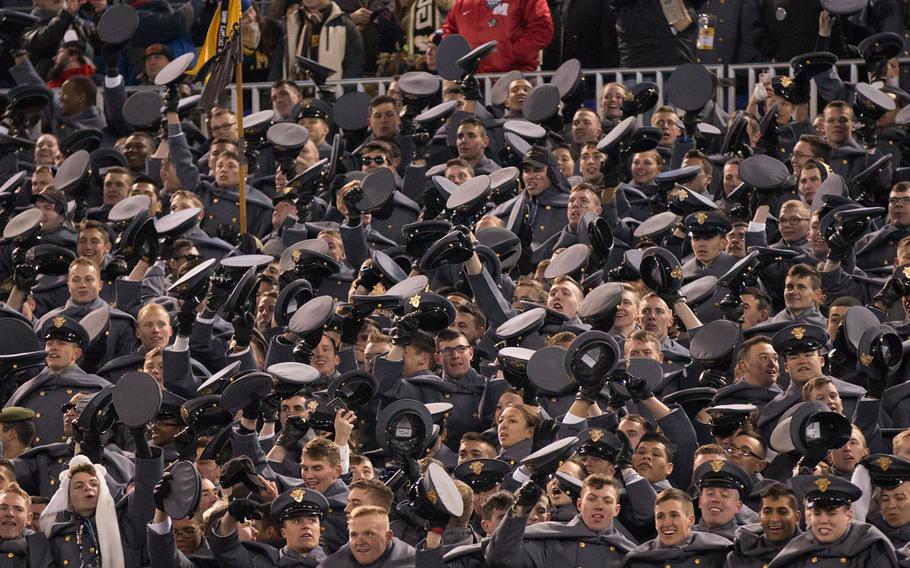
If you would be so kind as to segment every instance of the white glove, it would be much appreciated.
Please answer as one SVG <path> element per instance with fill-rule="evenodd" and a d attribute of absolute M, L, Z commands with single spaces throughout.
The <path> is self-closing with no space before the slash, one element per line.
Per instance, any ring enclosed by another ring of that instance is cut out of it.
<path fill-rule="evenodd" d="M 763 84 L 759 80 L 755 85 L 753 89 L 752 96 L 753 99 L 760 102 L 765 100 L 768 96 L 768 93 L 766 89 Z"/>

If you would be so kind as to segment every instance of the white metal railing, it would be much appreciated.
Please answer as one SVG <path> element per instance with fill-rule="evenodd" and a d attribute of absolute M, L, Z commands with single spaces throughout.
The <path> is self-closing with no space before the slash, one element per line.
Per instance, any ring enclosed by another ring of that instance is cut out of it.
<path fill-rule="evenodd" d="M 760 74 L 771 69 L 776 74 L 787 74 L 791 71 L 788 62 L 771 63 L 712 65 L 705 66 L 719 78 L 716 96 L 718 103 L 728 111 L 744 108 Z M 664 104 L 664 85 L 676 67 L 656 67 L 652 68 L 630 68 L 583 70 L 586 81 L 594 81 L 594 93 L 600 93 L 604 85 L 611 82 L 630 84 L 646 81 L 654 81 L 658 86 L 660 91 L 658 104 Z M 393 77 L 374 78 L 346 79 L 335 82 L 339 89 L 345 88 L 385 95 Z M 269 100 L 270 83 L 244 84 L 244 92 L 252 112 L 268 107 L 263 105 L 262 96 Z M 857 82 L 864 62 L 860 59 L 838 61 L 837 67 L 841 77 L 850 82 Z M 486 102 L 490 103 L 490 94 L 495 80 L 502 74 L 479 74 L 478 78 L 484 90 Z M 553 75 L 552 71 L 525 72 L 525 77 L 535 85 L 543 84 Z M 818 92 L 813 81 L 811 85 L 810 113 L 814 116 Z M 232 108 L 235 102 L 236 90 L 233 84 L 230 88 Z M 910 65 L 910 58 L 901 58 L 901 65 Z M 298 83 L 303 87 L 314 86 L 310 81 Z"/>
<path fill-rule="evenodd" d="M 790 70 L 788 62 L 769 63 L 715 65 L 705 66 L 719 78 L 716 96 L 718 103 L 728 111 L 744 108 L 750 94 L 761 73 L 771 69 L 777 74 L 788 74 Z M 600 93 L 604 85 L 611 82 L 630 84 L 645 81 L 651 81 L 657 84 L 660 90 L 658 105 L 664 103 L 664 84 L 676 67 L 656 67 L 652 68 L 630 68 L 583 70 L 586 81 L 594 81 L 594 93 Z M 343 79 L 332 83 L 337 86 L 339 94 L 346 88 L 378 95 L 386 93 L 393 77 L 365 77 L 356 79 Z M 252 113 L 269 107 L 271 83 L 246 83 L 243 87 L 246 104 Z M 863 59 L 839 61 L 837 65 L 840 75 L 847 81 L 854 82 L 858 80 Z M 477 77 L 484 89 L 485 99 L 489 103 L 493 83 L 502 74 L 481 74 Z M 535 85 L 543 84 L 553 75 L 553 71 L 525 72 L 525 77 Z M 817 91 L 813 81 L 811 85 L 810 117 L 815 115 Z M 236 107 L 236 86 L 229 86 L 231 108 Z M 126 87 L 129 92 L 152 88 L 147 86 Z M 303 87 L 313 87 L 313 83 L 309 81 L 298 82 Z M 910 58 L 900 58 L 901 65 L 910 65 Z M 99 91 L 99 107 L 103 105 Z"/>

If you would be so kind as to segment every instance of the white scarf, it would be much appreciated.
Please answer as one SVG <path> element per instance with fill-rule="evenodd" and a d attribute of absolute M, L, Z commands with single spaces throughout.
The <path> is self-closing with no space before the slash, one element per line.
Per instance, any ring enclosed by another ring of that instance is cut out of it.
<path fill-rule="evenodd" d="M 69 490 L 71 471 L 78 466 L 87 465 L 92 465 L 99 483 L 99 492 L 98 501 L 95 513 L 95 521 L 98 532 L 102 568 L 125 568 L 125 563 L 118 520 L 114 502 L 107 485 L 106 478 L 107 472 L 104 466 L 93 464 L 85 455 L 77 455 L 69 462 L 69 469 L 62 472 L 59 477 L 60 486 L 39 518 L 39 527 L 49 538 L 58 513 L 64 511 L 71 511 L 69 501 Z"/>

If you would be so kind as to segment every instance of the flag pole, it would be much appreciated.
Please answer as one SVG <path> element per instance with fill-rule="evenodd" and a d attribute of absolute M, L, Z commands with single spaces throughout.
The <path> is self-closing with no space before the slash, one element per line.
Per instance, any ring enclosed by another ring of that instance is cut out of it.
<path fill-rule="evenodd" d="M 242 34 L 242 22 L 243 16 L 242 11 L 238 19 L 238 25 L 234 41 L 241 42 L 235 68 L 236 80 L 236 112 L 238 133 L 238 141 L 240 145 L 241 153 L 239 185 L 239 215 L 240 235 L 247 234 L 247 217 L 246 184 L 247 167 L 245 157 L 245 148 L 243 120 L 244 107 L 243 98 L 243 75 L 242 71 L 243 57 Z M 241 1 L 232 2 L 237 5 L 237 10 L 241 10 Z"/>

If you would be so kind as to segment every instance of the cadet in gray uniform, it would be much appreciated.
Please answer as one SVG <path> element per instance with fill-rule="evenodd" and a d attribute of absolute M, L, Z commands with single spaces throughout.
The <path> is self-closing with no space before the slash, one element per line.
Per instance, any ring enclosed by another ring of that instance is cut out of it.
<path fill-rule="evenodd" d="M 734 537 L 734 549 L 727 555 L 726 568 L 764 568 L 790 540 L 801 533 L 799 528 L 800 514 L 796 496 L 791 489 L 781 483 L 773 483 L 761 492 L 760 523 L 744 525 L 736 529 Z"/>
<path fill-rule="evenodd" d="M 42 530 L 48 537 L 58 566 L 141 566 L 147 541 L 145 525 L 152 520 L 155 507 L 153 489 L 163 475 L 163 461 L 161 451 L 153 453 L 144 437 L 144 428 L 132 432 L 137 447 L 135 488 L 117 505 L 99 470 L 83 455 L 78 455 L 71 460 L 69 468 L 61 480 L 60 486 L 41 516 L 39 523 Z"/>
<path fill-rule="evenodd" d="M 797 481 L 797 491 L 804 495 L 807 512 L 807 520 L 810 530 L 792 539 L 769 564 L 769 568 L 825 566 L 837 566 L 875 568 L 889 568 L 898 566 L 894 548 L 885 536 L 872 525 L 854 521 L 851 504 L 862 496 L 862 491 L 850 482 L 837 477 L 807 476 Z"/>
<path fill-rule="evenodd" d="M 509 220 L 507 227 L 514 231 L 521 225 L 520 237 L 534 247 L 539 246 L 561 231 L 566 226 L 566 209 L 568 205 L 568 183 L 558 168 L 556 161 L 551 152 L 543 147 L 535 146 L 530 150 L 521 163 L 524 192 L 495 208 L 491 214 Z"/>
<path fill-rule="evenodd" d="M 349 520 L 349 543 L 320 563 L 319 568 L 403 568 L 415 565 L 415 549 L 394 536 L 389 526 L 388 511 L 382 507 L 362 506 L 351 510 Z"/>
<path fill-rule="evenodd" d="M 92 311 L 104 308 L 108 310 L 110 319 L 101 360 L 108 361 L 131 352 L 136 343 L 135 322 L 134 318 L 128 314 L 112 307 L 99 297 L 103 284 L 98 266 L 92 260 L 85 258 L 78 258 L 71 262 L 68 272 L 67 283 L 70 298 L 64 306 L 50 311 L 36 323 L 36 329 L 41 329 L 46 322 L 60 315 L 80 321 Z"/>
<path fill-rule="evenodd" d="M 265 544 L 251 543 L 242 546 L 238 536 L 238 526 L 245 521 L 260 518 L 259 504 L 248 499 L 236 499 L 229 504 L 227 514 L 219 520 L 207 537 L 216 562 L 225 568 L 246 566 L 255 567 L 311 567 L 326 559 L 326 554 L 319 545 L 321 527 L 320 521 L 329 507 L 327 500 L 318 492 L 300 487 L 281 494 L 272 504 L 269 514 L 280 522 L 281 535 L 288 543 L 279 550 Z"/>
<path fill-rule="evenodd" d="M 888 208 L 888 224 L 881 228 L 864 236 L 857 241 L 855 246 L 857 267 L 862 269 L 881 268 L 895 264 L 898 243 L 905 237 L 910 235 L 910 182 L 901 182 L 894 185 L 889 195 Z"/>
<path fill-rule="evenodd" d="M 203 222 L 203 229 L 211 236 L 231 240 L 240 232 L 239 217 L 239 196 L 237 188 L 240 157 L 228 152 L 219 157 L 215 170 L 215 183 L 201 180 L 180 125 L 180 120 L 176 112 L 167 112 L 169 134 L 168 139 L 172 159 L 183 187 L 189 188 L 200 196 L 206 216 Z M 247 227 L 251 235 L 263 237 L 271 231 L 271 218 L 272 202 L 266 195 L 256 188 L 248 187 L 246 191 L 247 209 Z"/>
<path fill-rule="evenodd" d="M 495 568 L 543 568 L 565 562 L 577 567 L 586 568 L 598 566 L 615 567 L 621 565 L 624 555 L 636 546 L 613 527 L 613 521 L 619 511 L 619 485 L 615 480 L 602 475 L 594 474 L 585 479 L 578 504 L 580 513 L 567 523 L 547 522 L 526 527 L 529 510 L 534 507 L 542 494 L 543 488 L 532 481 L 527 482 L 518 492 L 511 514 L 499 524 L 486 551 L 487 564 Z"/>
<path fill-rule="evenodd" d="M 698 492 L 699 506 L 701 513 L 701 520 L 694 526 L 694 530 L 718 535 L 732 541 L 736 529 L 744 524 L 740 519 L 747 515 L 751 521 L 757 520 L 757 515 L 744 506 L 742 500 L 751 493 L 752 483 L 748 473 L 729 460 L 711 460 L 702 464 L 695 470 L 694 479 Z"/>
<path fill-rule="evenodd" d="M 16 390 L 4 406 L 24 406 L 36 411 L 34 446 L 65 441 L 61 409 L 72 397 L 76 392 L 94 393 L 111 384 L 100 377 L 86 373 L 76 364 L 82 357 L 84 348 L 89 344 L 88 335 L 84 328 L 71 318 L 61 315 L 47 319 L 41 329 L 41 336 L 46 340 L 47 360 L 47 367 L 35 377 L 25 383 Z"/>
<path fill-rule="evenodd" d="M 723 565 L 732 542 L 718 535 L 692 530 L 695 523 L 694 507 L 691 498 L 683 491 L 676 489 L 668 489 L 659 494 L 655 502 L 655 520 L 658 537 L 635 548 L 627 555 L 623 566 L 630 568 L 652 568 L 658 565 L 674 568 L 680 567 L 697 568 L 718 568 Z"/>
<path fill-rule="evenodd" d="M 32 531 L 27 525 L 30 519 L 32 502 L 31 497 L 14 482 L 0 492 L 0 513 L 4 521 L 0 524 L 0 556 L 4 567 L 15 568 L 52 568 L 56 565 L 46 536 L 41 532 Z"/>

